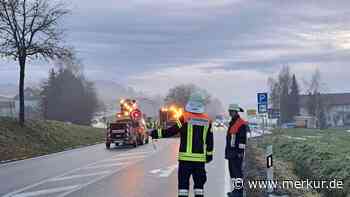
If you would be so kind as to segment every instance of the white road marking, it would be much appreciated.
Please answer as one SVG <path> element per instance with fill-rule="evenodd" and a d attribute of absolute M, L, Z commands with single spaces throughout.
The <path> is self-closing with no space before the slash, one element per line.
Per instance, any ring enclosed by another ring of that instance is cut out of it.
<path fill-rule="evenodd" d="M 0 168 L 9 166 L 17 164 L 25 164 L 27 162 L 32 161 L 45 159 L 50 158 L 57 156 L 58 156 L 72 152 L 77 151 L 84 151 L 89 150 L 93 148 L 95 148 L 95 146 L 100 146 L 105 144 L 100 143 L 102 144 L 87 145 L 89 146 L 74 148 L 69 150 L 65 150 L 61 152 L 54 153 L 46 155 L 39 156 L 31 158 L 15 161 L 8 163 L 2 164 L 1 163 Z"/>
<path fill-rule="evenodd" d="M 166 170 L 163 170 L 159 176 L 160 177 L 169 177 L 176 168 L 177 170 L 177 165 L 171 165 L 173 166 L 169 166 Z"/>
<path fill-rule="evenodd" d="M 45 179 L 36 183 L 32 184 L 17 190 L 11 192 L 1 197 L 13 197 L 13 195 L 17 194 L 26 190 L 37 187 L 38 186 L 46 183 L 50 181 L 51 178 L 47 179 Z M 84 167 L 80 167 L 66 172 L 57 176 L 53 177 L 54 178 L 59 178 L 70 174 L 78 171 L 82 170 Z M 90 164 L 85 166 L 85 167 L 94 165 L 95 165 L 102 161 L 97 161 Z M 118 157 L 120 155 L 127 155 L 125 154 L 120 154 L 115 157 L 112 158 L 114 158 Z M 155 154 L 157 152 L 151 152 L 153 153 L 149 155 Z M 136 161 L 135 163 L 139 162 L 140 161 Z M 142 153 L 144 153 L 143 151 Z M 135 154 L 134 152 L 133 154 Z M 125 167 L 127 167 L 126 165 Z"/>
<path fill-rule="evenodd" d="M 150 173 L 155 174 L 162 172 L 161 171 L 161 169 L 154 169 L 156 170 L 151 170 Z"/>
<path fill-rule="evenodd" d="M 44 184 L 50 181 L 50 179 L 59 178 L 73 173 L 81 170 L 85 167 L 80 167 L 71 170 L 59 175 L 55 176 L 52 178 L 45 179 L 36 183 L 34 183 L 25 187 L 15 190 L 1 197 L 13 197 L 26 190 L 28 190 Z M 87 186 L 103 179 L 118 172 L 123 169 L 127 168 L 130 165 L 125 165 L 113 171 L 112 170 L 110 174 L 103 175 L 84 184 L 70 191 L 68 191 L 58 196 L 59 197 L 64 197 Z M 121 156 L 134 155 L 144 154 L 151 153 L 146 156 L 150 156 L 160 151 L 161 150 L 158 150 L 154 151 L 148 151 L 129 153 L 124 153 L 118 154 L 114 157 L 111 158 L 117 158 Z M 86 167 L 98 164 L 102 161 L 97 161 L 85 166 Z M 143 160 L 136 160 L 136 161 L 128 163 L 126 163 L 132 165 L 138 163 Z M 171 144 L 167 144 L 168 147 Z M 58 153 L 60 154 L 64 153 L 63 151 L 62 153 Z M 175 141 L 177 140 L 172 140 Z"/>
<path fill-rule="evenodd" d="M 97 165 L 93 165 L 82 168 L 82 169 L 86 170 L 84 169 L 94 169 L 103 168 L 107 168 L 119 166 L 126 164 L 129 164 L 127 163 L 113 163 L 115 164 L 111 164 Z"/>
<path fill-rule="evenodd" d="M 77 175 L 67 176 L 54 178 L 49 180 L 51 182 L 58 181 L 62 181 L 72 179 L 82 178 L 94 176 L 97 176 L 111 173 L 111 171 L 102 171 L 100 172 L 92 173 Z"/>
<path fill-rule="evenodd" d="M 90 181 L 80 186 L 80 187 L 70 191 L 68 191 L 62 194 L 57 196 L 58 197 L 65 197 L 70 194 L 83 188 L 88 186 L 101 180 L 118 172 L 128 167 L 126 164 L 125 166 L 121 166 L 123 167 L 117 169 L 117 170 L 112 171 L 111 174 L 107 174 L 97 178 L 93 179 Z M 142 160 L 139 160 L 133 163 L 134 164 L 138 163 Z"/>
<path fill-rule="evenodd" d="M 48 196 L 46 195 L 60 192 L 65 192 L 71 190 L 75 190 L 73 189 L 79 188 L 80 185 L 72 185 L 74 186 L 60 187 L 49 189 L 41 190 L 29 192 L 21 193 L 10 196 L 13 197 L 32 197 L 42 195 Z"/>
<path fill-rule="evenodd" d="M 169 177 L 177 167 L 179 165 L 175 164 L 177 165 L 173 165 L 166 168 L 162 168 L 156 169 L 149 171 L 149 173 L 154 174 L 159 174 L 159 177 Z"/>
<path fill-rule="evenodd" d="M 146 156 L 150 154 L 151 153 L 155 153 L 152 151 L 153 152 L 147 151 L 143 151 L 141 152 L 127 153 L 123 153 L 119 154 L 112 158 L 124 157 L 127 156 L 142 155 L 146 155 Z"/>
<path fill-rule="evenodd" d="M 118 158 L 114 158 L 101 161 L 102 162 L 106 162 L 119 161 L 123 160 L 136 159 L 141 159 L 146 157 L 148 155 L 140 155 L 138 156 L 124 157 Z"/>

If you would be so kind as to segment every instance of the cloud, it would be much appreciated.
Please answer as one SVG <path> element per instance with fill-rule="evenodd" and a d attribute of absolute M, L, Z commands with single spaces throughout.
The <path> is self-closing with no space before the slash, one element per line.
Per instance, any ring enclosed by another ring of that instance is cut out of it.
<path fill-rule="evenodd" d="M 218 68 L 216 64 L 197 64 L 193 65 L 188 65 L 180 67 L 176 67 L 163 69 L 156 72 L 149 72 L 129 77 L 130 85 L 147 92 L 154 92 L 155 88 L 159 93 L 166 94 L 169 88 L 179 84 L 184 84 L 193 83 L 210 92 L 213 96 L 221 99 L 226 105 L 232 102 L 238 102 L 243 103 L 244 106 L 250 107 L 254 106 L 256 95 L 255 97 L 255 92 L 266 91 L 266 85 L 267 77 L 265 73 L 254 70 L 229 70 Z M 210 67 L 211 69 L 209 73 L 206 69 Z"/>
<path fill-rule="evenodd" d="M 205 0 L 199 1 L 177 0 L 132 0 L 123 2 L 112 0 L 97 1 L 71 0 L 69 4 L 73 12 L 64 22 L 68 37 L 67 42 L 76 48 L 79 56 L 83 61 L 88 77 L 95 80 L 101 79 L 117 81 L 154 94 L 165 93 L 169 87 L 186 82 L 197 83 L 206 87 L 226 103 L 238 101 L 247 106 L 254 106 L 255 92 L 266 90 L 266 79 L 271 75 L 275 75 L 282 65 L 289 65 L 301 81 L 309 77 L 315 67 L 319 68 L 330 91 L 350 91 L 350 87 L 344 86 L 344 81 L 348 80 L 350 56 L 350 2 L 346 0 L 332 1 L 307 1 L 301 0 L 289 1 L 271 0 L 267 1 L 253 0 Z M 48 66 L 42 65 L 27 73 L 28 80 L 36 80 L 47 73 Z M 0 64 L 0 77 L 9 80 L 14 79 L 17 73 L 12 74 Z"/>

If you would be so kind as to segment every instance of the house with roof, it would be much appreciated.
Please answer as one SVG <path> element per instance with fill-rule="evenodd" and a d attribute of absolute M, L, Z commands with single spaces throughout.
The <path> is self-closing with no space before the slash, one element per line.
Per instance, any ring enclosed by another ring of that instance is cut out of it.
<path fill-rule="evenodd" d="M 321 94 L 322 100 L 324 104 L 326 115 L 327 126 L 330 127 L 350 127 L 350 93 L 329 93 L 327 94 Z M 310 115 L 308 112 L 307 107 L 308 101 L 309 103 L 310 96 L 306 95 L 301 95 L 299 100 L 300 102 L 300 115 L 306 117 Z"/>

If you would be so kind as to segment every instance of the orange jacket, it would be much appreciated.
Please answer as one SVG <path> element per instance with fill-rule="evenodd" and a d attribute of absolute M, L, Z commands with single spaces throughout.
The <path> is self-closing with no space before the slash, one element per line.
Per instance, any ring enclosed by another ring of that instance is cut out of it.
<path fill-rule="evenodd" d="M 236 134 L 239 130 L 240 127 L 244 125 L 247 125 L 247 122 L 244 120 L 240 118 L 238 118 L 234 125 L 231 126 L 229 130 L 229 133 L 232 134 Z"/>

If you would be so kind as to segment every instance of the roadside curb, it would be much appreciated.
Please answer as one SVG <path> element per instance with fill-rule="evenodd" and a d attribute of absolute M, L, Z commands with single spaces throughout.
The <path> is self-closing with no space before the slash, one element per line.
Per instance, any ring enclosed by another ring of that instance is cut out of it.
<path fill-rule="evenodd" d="M 84 145 L 80 145 L 66 148 L 61 151 L 49 153 L 50 154 L 44 154 L 31 157 L 30 156 L 26 156 L 18 158 L 14 158 L 9 160 L 0 160 L 0 168 L 8 165 L 5 164 L 12 164 L 12 163 L 21 161 L 25 160 L 29 160 L 42 158 L 50 156 L 57 154 L 63 153 L 68 151 L 77 150 L 82 148 L 86 148 L 92 146 L 104 143 L 104 141 L 100 141 L 93 143 Z"/>

